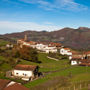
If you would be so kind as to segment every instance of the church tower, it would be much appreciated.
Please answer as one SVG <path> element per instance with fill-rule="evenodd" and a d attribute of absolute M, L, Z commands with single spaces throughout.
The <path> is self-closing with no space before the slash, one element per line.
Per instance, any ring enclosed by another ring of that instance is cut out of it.
<path fill-rule="evenodd" d="M 26 34 L 25 33 L 24 40 L 24 41 L 28 41 L 26 40 L 28 39 Z"/>

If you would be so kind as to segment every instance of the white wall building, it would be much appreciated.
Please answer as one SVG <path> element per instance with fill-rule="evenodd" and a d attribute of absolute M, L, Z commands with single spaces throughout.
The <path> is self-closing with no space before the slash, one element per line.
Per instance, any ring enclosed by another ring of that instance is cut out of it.
<path fill-rule="evenodd" d="M 21 40 L 17 40 L 17 44 L 20 45 L 21 49 L 23 45 L 30 46 L 28 47 L 36 48 L 38 50 L 42 51 L 46 53 L 53 52 L 51 53 L 56 53 L 57 51 L 57 47 L 56 46 L 52 46 L 50 43 L 50 45 L 47 43 L 45 43 L 45 44 L 41 42 L 41 43 L 31 41 L 29 42 L 25 42 L 22 38 Z M 55 42 L 55 44 L 56 44 L 56 43 Z"/>
<path fill-rule="evenodd" d="M 57 52 L 57 48 L 55 47 L 48 46 L 44 48 L 44 51 L 47 53 L 51 52 L 52 53 L 56 53 Z"/>
<path fill-rule="evenodd" d="M 68 55 L 68 56 L 72 55 L 72 53 L 69 48 L 61 48 L 60 50 L 60 54 L 64 55 Z"/>
<path fill-rule="evenodd" d="M 27 81 L 31 79 L 31 81 L 38 72 L 38 67 L 33 65 L 19 65 L 21 64 L 17 65 L 16 66 L 14 69 L 13 71 L 12 69 L 12 75 L 15 77 L 21 78 L 22 80 L 26 80 Z"/>
<path fill-rule="evenodd" d="M 78 61 L 76 60 L 71 60 L 71 65 L 78 65 Z"/>

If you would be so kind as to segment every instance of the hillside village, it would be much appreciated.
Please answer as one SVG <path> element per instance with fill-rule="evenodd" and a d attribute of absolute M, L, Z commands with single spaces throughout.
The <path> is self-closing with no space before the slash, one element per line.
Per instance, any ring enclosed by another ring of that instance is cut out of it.
<path fill-rule="evenodd" d="M 49 70 L 44 71 L 40 70 L 42 67 L 47 68 L 45 65 L 43 66 L 38 63 L 39 64 L 33 64 L 32 65 L 33 61 L 31 63 L 28 59 L 27 61 L 21 59 L 24 59 L 24 58 L 21 58 L 17 57 L 20 61 L 16 61 L 12 69 L 7 70 L 9 71 L 4 71 L 5 76 L 3 77 L 1 77 L 0 81 L 3 82 L 4 82 L 1 87 L 0 85 L 0 90 L 10 90 L 11 87 L 12 89 L 13 90 L 15 89 L 12 88 L 16 87 L 19 88 L 16 90 L 27 90 L 29 89 L 25 87 L 20 84 L 20 82 L 17 82 L 19 80 L 21 80 L 22 84 L 26 86 L 27 86 L 29 82 L 32 83 L 30 82 L 36 81 L 45 77 L 47 76 L 45 75 L 50 75 L 47 73 L 50 73 L 58 72 L 58 69 L 61 68 L 60 72 L 63 72 L 63 69 L 66 68 L 73 66 L 80 66 L 84 68 L 86 67 L 84 66 L 90 66 L 90 51 L 84 51 L 82 52 L 73 50 L 70 48 L 62 46 L 64 45 L 60 43 L 48 42 L 40 42 L 32 41 L 28 41 L 28 38 L 26 34 L 24 38 L 25 39 L 21 39 L 17 40 L 17 44 L 16 45 L 10 44 L 6 44 L 6 50 L 10 50 L 8 51 L 15 50 L 13 51 L 18 50 L 23 50 L 25 47 L 28 51 L 29 47 L 34 49 L 39 53 L 44 56 L 45 55 L 46 55 L 45 58 L 43 56 L 41 64 L 43 61 L 43 60 L 47 58 L 46 63 L 50 58 L 50 61 L 58 63 L 58 64 L 55 65 L 57 65 L 60 63 L 61 66 L 54 66 L 53 68 L 50 66 L 52 68 L 48 68 L 50 69 L 49 72 L 47 71 Z M 24 57 L 25 52 L 27 51 L 25 51 L 22 51 L 24 52 L 20 54 Z M 7 80 L 3 80 L 3 78 L 5 78 L 9 79 L 9 81 Z M 26 64 L 21 61 L 27 62 L 29 63 Z M 29 58 L 28 57 L 28 55 L 26 57 L 25 59 Z M 56 67 L 56 69 L 54 70 L 52 70 L 54 68 Z M 46 65 L 49 67 L 48 63 Z M 3 73 L 2 70 L 0 73 Z M 15 82 L 15 79 L 18 80 L 16 81 Z M 63 63 L 63 64 L 61 63 L 62 61 Z M 65 66 L 62 65 L 65 64 Z M 27 54 L 28 54 L 28 52 L 26 53 Z M 34 57 L 36 56 L 31 56 Z M 9 61 L 12 62 L 14 61 Z M 71 71 L 70 74 L 71 76 Z M 34 53 L 36 53 L 35 51 Z M 34 63 L 36 63 L 35 61 Z M 54 63 L 52 64 L 54 65 Z M 30 63 L 32 64 L 29 64 Z"/>
<path fill-rule="evenodd" d="M 29 47 L 36 48 L 36 49 L 45 53 L 51 53 L 49 52 L 54 53 L 55 53 L 59 52 L 61 55 L 65 55 L 68 56 L 69 60 L 71 61 L 71 65 L 81 65 L 90 66 L 89 63 L 90 55 L 90 51 L 84 52 L 78 52 L 71 49 L 63 46 L 61 43 L 47 42 L 35 42 L 33 41 L 27 42 L 27 38 L 29 38 L 25 35 L 24 39 L 17 40 L 17 44 L 22 48 L 24 45 Z"/>

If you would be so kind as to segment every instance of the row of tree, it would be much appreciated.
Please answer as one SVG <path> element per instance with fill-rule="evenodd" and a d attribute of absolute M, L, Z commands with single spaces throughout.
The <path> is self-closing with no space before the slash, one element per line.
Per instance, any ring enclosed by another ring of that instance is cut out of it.
<path fill-rule="evenodd" d="M 30 61 L 34 62 L 38 62 L 37 63 L 41 61 L 38 61 L 38 54 L 36 49 L 30 47 L 24 46 L 21 48 L 16 45 L 16 47 L 15 45 L 12 51 L 14 57 L 17 58 L 18 58 Z"/>

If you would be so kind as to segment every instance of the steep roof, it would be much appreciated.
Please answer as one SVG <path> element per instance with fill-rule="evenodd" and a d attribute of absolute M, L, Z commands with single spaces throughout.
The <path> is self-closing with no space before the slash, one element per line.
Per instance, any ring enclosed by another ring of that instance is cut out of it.
<path fill-rule="evenodd" d="M 86 60 L 80 60 L 81 63 L 79 64 L 85 66 L 90 66 L 90 60 L 84 59 Z"/>
<path fill-rule="evenodd" d="M 90 54 L 90 51 L 88 51 L 83 54 Z"/>
<path fill-rule="evenodd" d="M 0 79 L 0 90 L 1 90 L 6 87 L 6 85 L 10 83 L 12 81 L 8 80 Z"/>
<path fill-rule="evenodd" d="M 33 71 L 39 66 L 31 65 L 23 65 L 19 64 L 17 65 L 16 65 L 14 69 L 19 70 L 29 70 L 27 71 L 31 70 Z"/>
<path fill-rule="evenodd" d="M 31 90 L 27 88 L 22 85 L 21 85 L 17 83 L 14 84 L 9 86 L 3 89 L 4 90 Z"/>
<path fill-rule="evenodd" d="M 72 50 L 69 48 L 62 48 L 66 50 Z"/>
<path fill-rule="evenodd" d="M 63 44 L 59 43 L 50 42 L 50 43 L 52 46 L 61 47 L 62 45 Z"/>

